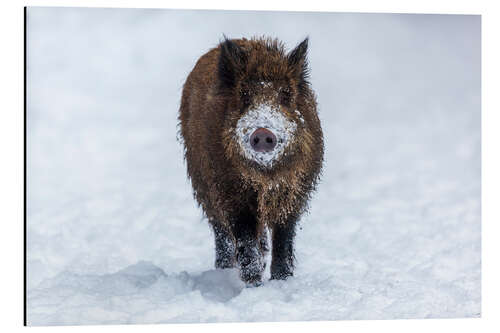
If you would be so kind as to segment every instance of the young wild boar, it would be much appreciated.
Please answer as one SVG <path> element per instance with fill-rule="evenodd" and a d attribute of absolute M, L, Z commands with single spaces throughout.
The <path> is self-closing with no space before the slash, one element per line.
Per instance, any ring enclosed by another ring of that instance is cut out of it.
<path fill-rule="evenodd" d="M 264 256 L 268 250 L 267 241 L 267 227 L 272 235 L 271 279 L 285 279 L 293 274 L 294 263 L 293 244 L 296 225 L 301 215 L 307 208 L 307 202 L 318 181 L 323 161 L 323 137 L 316 109 L 315 96 L 309 85 L 307 58 L 308 38 L 287 54 L 281 42 L 267 38 L 242 39 L 234 40 L 226 39 L 199 59 L 184 85 L 179 116 L 181 132 L 184 144 L 188 175 L 191 179 L 195 198 L 203 209 L 215 233 L 216 268 L 239 267 L 241 279 L 250 285 L 260 285 L 265 267 Z"/>

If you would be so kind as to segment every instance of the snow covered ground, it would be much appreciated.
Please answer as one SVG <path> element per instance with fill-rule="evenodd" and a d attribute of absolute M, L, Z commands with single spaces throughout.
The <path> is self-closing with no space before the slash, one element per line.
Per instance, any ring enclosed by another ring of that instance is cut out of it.
<path fill-rule="evenodd" d="M 28 136 L 27 201 L 28 325 L 366 319 L 476 317 L 481 315 L 480 132 L 480 18 L 475 16 L 296 13 L 28 8 Z M 309 34 L 312 84 L 317 93 L 326 144 L 326 160 L 323 179 L 299 230 L 296 243 L 297 269 L 289 281 L 267 281 L 259 288 L 244 288 L 235 270 L 214 271 L 213 237 L 192 196 L 177 136 L 176 119 L 182 84 L 198 57 L 218 42 L 224 33 L 230 37 L 269 35 L 279 37 L 291 48 Z"/>

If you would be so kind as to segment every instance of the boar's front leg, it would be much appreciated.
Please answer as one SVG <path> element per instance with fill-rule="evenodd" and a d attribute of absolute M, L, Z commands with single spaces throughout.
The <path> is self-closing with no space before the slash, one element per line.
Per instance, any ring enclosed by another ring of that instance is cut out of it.
<path fill-rule="evenodd" d="M 217 221 L 211 220 L 210 223 L 214 231 L 215 239 L 215 249 L 216 253 L 215 266 L 218 269 L 233 268 L 235 263 L 235 247 L 233 238 L 229 231 L 226 227 L 222 225 Z"/>
<path fill-rule="evenodd" d="M 289 219 L 285 224 L 277 224 L 272 227 L 272 251 L 271 274 L 271 279 L 281 279 L 283 280 L 293 275 L 294 261 L 293 243 L 295 235 L 295 226 L 296 224 L 295 219 L 291 220 Z"/>
<path fill-rule="evenodd" d="M 257 219 L 251 212 L 245 210 L 240 213 L 233 226 L 233 232 L 236 242 L 236 259 L 240 269 L 240 275 L 242 280 L 249 285 L 256 286 L 261 285 L 262 276 L 265 266 L 263 255 L 260 242 L 257 236 Z"/>

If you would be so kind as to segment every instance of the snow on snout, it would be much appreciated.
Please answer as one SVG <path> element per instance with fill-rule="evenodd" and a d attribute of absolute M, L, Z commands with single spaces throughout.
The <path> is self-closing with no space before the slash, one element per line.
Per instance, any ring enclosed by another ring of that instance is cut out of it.
<path fill-rule="evenodd" d="M 238 121 L 235 132 L 237 140 L 241 148 L 242 155 L 248 159 L 253 160 L 263 166 L 271 167 L 273 163 L 281 157 L 285 149 L 293 139 L 296 128 L 296 124 L 285 116 L 280 111 L 268 104 L 261 104 L 255 108 L 251 109 L 243 116 Z M 273 150 L 268 152 L 258 152 L 253 149 L 251 145 L 250 138 L 253 132 L 260 128 L 264 128 L 272 132 L 277 137 L 277 143 Z"/>

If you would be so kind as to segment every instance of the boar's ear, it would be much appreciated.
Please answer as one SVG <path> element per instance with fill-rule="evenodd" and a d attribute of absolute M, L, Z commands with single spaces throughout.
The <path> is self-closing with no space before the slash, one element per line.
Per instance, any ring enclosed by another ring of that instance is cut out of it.
<path fill-rule="evenodd" d="M 299 89 L 305 89 L 308 84 L 307 80 L 309 75 L 308 68 L 307 56 L 308 44 L 308 36 L 296 47 L 289 53 L 287 57 L 289 66 L 290 66 L 294 75 L 298 78 L 299 82 Z"/>
<path fill-rule="evenodd" d="M 247 55 L 244 50 L 235 43 L 224 36 L 224 41 L 220 45 L 220 56 L 218 64 L 218 74 L 220 83 L 222 88 L 231 88 L 235 86 L 237 78 L 239 72 L 241 72 L 246 64 L 247 60 Z"/>

